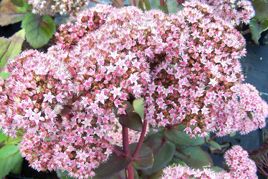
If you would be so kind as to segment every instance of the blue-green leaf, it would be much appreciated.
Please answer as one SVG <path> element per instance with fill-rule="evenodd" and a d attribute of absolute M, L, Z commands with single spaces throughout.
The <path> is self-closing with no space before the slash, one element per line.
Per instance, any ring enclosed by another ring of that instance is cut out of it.
<path fill-rule="evenodd" d="M 40 16 L 35 14 L 29 13 L 27 14 L 26 14 L 22 22 L 22 26 L 26 33 L 26 39 L 33 48 L 39 48 L 47 44 L 52 37 L 56 29 L 56 26 L 54 21 L 51 17 L 46 15 L 44 16 Z"/>

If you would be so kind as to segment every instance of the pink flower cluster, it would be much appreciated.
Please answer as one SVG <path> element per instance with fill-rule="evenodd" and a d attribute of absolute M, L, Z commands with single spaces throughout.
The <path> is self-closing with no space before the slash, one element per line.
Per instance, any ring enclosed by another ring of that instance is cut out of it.
<path fill-rule="evenodd" d="M 107 16 L 109 14 L 112 7 L 111 6 L 101 7 L 101 9 L 98 5 L 97 7 L 93 8 L 89 11 L 84 11 L 81 13 L 77 14 L 76 21 L 72 23 L 73 22 L 69 22 L 60 26 L 57 33 L 55 34 L 57 42 L 61 44 L 61 48 L 66 49 L 68 49 L 77 44 L 81 38 L 85 36 L 86 34 L 91 32 L 97 29 L 104 23 Z"/>
<path fill-rule="evenodd" d="M 268 114 L 267 105 L 259 96 L 257 91 L 250 93 L 242 90 L 237 95 L 233 90 L 238 88 L 243 80 L 239 59 L 245 55 L 244 40 L 242 36 L 231 25 L 214 15 L 210 7 L 197 2 L 187 2 L 183 11 L 177 15 L 184 18 L 183 30 L 178 30 L 181 34 L 173 34 L 168 37 L 164 43 L 156 45 L 158 48 L 164 45 L 162 54 L 159 58 L 153 56 L 154 60 L 160 58 L 157 62 L 153 62 L 154 67 L 151 72 L 152 82 L 149 86 L 148 94 L 145 99 L 148 105 L 146 109 L 146 118 L 154 126 L 165 126 L 183 123 L 187 126 L 185 130 L 188 133 L 194 135 L 200 134 L 205 135 L 210 131 L 214 132 L 218 135 L 225 135 L 231 132 L 238 131 L 242 133 L 247 133 L 260 127 L 264 127 L 266 118 Z M 258 110 L 255 110 L 249 102 L 244 103 L 245 107 L 241 109 L 241 103 L 236 100 L 240 96 L 246 96 L 245 101 L 251 101 L 253 98 Z M 256 114 L 251 123 L 245 115 L 240 116 L 241 113 L 249 113 Z M 158 29 L 165 32 L 169 31 L 158 24 Z M 251 129 L 244 124 L 245 120 L 251 125 Z M 253 108 L 246 112 L 246 108 Z M 175 45 L 174 40 L 180 43 Z M 231 122 L 226 123 L 227 119 Z M 237 111 L 236 115 L 233 111 Z"/>
<path fill-rule="evenodd" d="M 258 178 L 256 174 L 257 170 L 255 164 L 252 160 L 248 158 L 248 153 L 239 146 L 233 146 L 232 148 L 225 153 L 225 159 L 229 169 L 228 173 L 227 171 L 215 172 L 208 168 L 205 168 L 201 170 L 197 169 L 193 169 L 186 166 L 171 166 L 164 169 L 163 172 L 162 178 L 165 179 L 187 179 L 192 178 L 213 179 L 242 179 L 240 178 L 247 179 L 256 179 Z"/>
<path fill-rule="evenodd" d="M 93 170 L 103 161 L 107 159 L 112 150 L 107 132 L 112 129 L 111 120 L 115 118 L 115 115 L 103 109 L 98 110 L 99 114 L 96 116 L 93 109 L 97 109 L 96 104 L 87 102 L 87 97 L 82 95 L 78 88 L 80 87 L 72 81 L 73 77 L 72 69 L 67 66 L 68 55 L 64 51 L 52 49 L 46 54 L 40 53 L 36 51 L 26 51 L 8 65 L 8 69 L 11 73 L 11 77 L 2 85 L 2 90 L 0 93 L 0 102 L 1 106 L 0 113 L 0 124 L 4 132 L 12 136 L 16 136 L 16 129 L 24 130 L 25 134 L 20 145 L 20 149 L 23 156 L 29 161 L 31 166 L 38 170 L 65 170 L 75 177 L 89 177 L 94 175 Z"/>
<path fill-rule="evenodd" d="M 232 178 L 236 179 L 243 178 L 247 178 L 251 179 L 258 178 L 256 174 L 257 173 L 257 169 L 255 163 L 250 159 L 248 154 L 247 151 L 243 150 L 243 148 L 239 146 L 233 146 L 231 149 L 226 152 L 224 156 L 226 163 L 229 167 L 229 174 L 230 174 Z"/>
<path fill-rule="evenodd" d="M 216 114 L 219 119 L 211 123 L 211 128 L 216 128 L 218 136 L 223 136 L 238 131 L 242 134 L 246 134 L 259 128 L 263 128 L 266 124 L 264 118 L 268 112 L 268 107 L 265 101 L 264 101 L 259 97 L 259 93 L 253 85 L 247 84 L 238 84 L 230 88 L 231 91 L 232 92 L 226 95 L 214 102 L 212 109 Z"/>
<path fill-rule="evenodd" d="M 22 129 L 25 133 L 21 146 L 21 151 L 24 157 L 30 162 L 32 167 L 38 170 L 64 170 L 69 172 L 72 177 L 87 178 L 95 175 L 94 171 L 101 163 L 107 159 L 113 150 L 113 144 L 121 145 L 121 130 L 118 126 L 118 115 L 126 114 L 127 104 L 137 98 L 145 98 L 145 119 L 155 128 L 168 126 L 182 123 L 187 126 L 186 131 L 193 135 L 205 135 L 211 131 L 222 134 L 227 134 L 234 125 L 237 132 L 246 133 L 264 126 L 265 118 L 268 114 L 267 104 L 263 102 L 253 87 L 241 84 L 243 80 L 240 67 L 239 58 L 245 55 L 245 43 L 243 38 L 233 26 L 213 14 L 213 10 L 207 5 L 195 1 L 186 3 L 184 10 L 172 15 L 168 15 L 156 10 L 144 12 L 134 7 L 126 7 L 119 9 L 108 6 L 99 5 L 94 8 L 82 12 L 77 17 L 76 22 L 62 26 L 57 35 L 58 42 L 45 53 L 34 51 L 26 51 L 9 64 L 7 68 L 11 75 L 6 81 L 0 81 L 0 125 L 7 134 L 15 136 L 17 130 Z M 130 137 L 132 142 L 136 141 L 138 133 L 132 132 Z"/>
<path fill-rule="evenodd" d="M 238 25 L 242 23 L 248 24 L 251 18 L 254 17 L 255 13 L 254 9 L 251 3 L 251 1 L 247 0 L 198 0 L 201 2 L 210 5 L 212 8 L 214 13 L 216 14 L 220 17 L 234 25 Z"/>

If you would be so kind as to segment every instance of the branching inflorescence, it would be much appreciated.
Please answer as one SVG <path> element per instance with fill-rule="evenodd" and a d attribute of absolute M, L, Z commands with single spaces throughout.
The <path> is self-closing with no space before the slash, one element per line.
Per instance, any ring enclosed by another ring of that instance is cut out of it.
<path fill-rule="evenodd" d="M 134 7 L 126 7 L 118 9 L 108 6 L 99 5 L 92 9 L 81 12 L 77 17 L 77 22 L 61 26 L 57 36 L 58 43 L 49 49 L 47 53 L 43 53 L 36 51 L 26 51 L 9 64 L 7 68 L 11 75 L 6 81 L 0 81 L 0 116 L 1 120 L 0 125 L 7 134 L 15 136 L 18 129 L 26 131 L 20 147 L 22 154 L 30 163 L 32 167 L 38 170 L 61 170 L 68 171 L 73 177 L 86 178 L 95 175 L 94 170 L 109 157 L 113 150 L 113 144 L 122 145 L 121 135 L 122 129 L 118 122 L 118 116 L 126 113 L 127 103 L 136 98 L 145 98 L 145 120 L 154 128 L 185 124 L 187 134 L 204 136 L 211 132 L 215 132 L 219 137 L 234 132 L 244 134 L 265 126 L 265 118 L 268 114 L 268 106 L 260 97 L 256 89 L 249 84 L 242 84 L 244 79 L 241 70 L 239 60 L 245 53 L 245 42 L 242 36 L 232 25 L 221 18 L 213 14 L 213 7 L 194 1 L 184 4 L 184 10 L 170 16 L 155 10 L 144 12 Z M 132 142 L 137 141 L 139 136 L 134 132 L 129 134 Z"/>

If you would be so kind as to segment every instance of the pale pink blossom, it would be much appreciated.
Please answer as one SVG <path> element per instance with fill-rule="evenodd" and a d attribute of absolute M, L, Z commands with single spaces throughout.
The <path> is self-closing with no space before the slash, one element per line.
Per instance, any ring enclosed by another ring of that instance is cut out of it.
<path fill-rule="evenodd" d="M 240 146 L 234 146 L 226 152 L 224 156 L 225 159 L 228 166 L 229 170 L 225 171 L 216 172 L 209 168 L 197 169 L 193 169 L 187 166 L 174 165 L 166 168 L 163 171 L 162 179 L 187 179 L 192 178 L 213 179 L 242 179 L 240 178 L 247 179 L 256 179 L 258 178 L 256 174 L 257 172 L 256 166 L 254 162 L 250 159 L 249 158 L 247 151 L 243 150 Z"/>

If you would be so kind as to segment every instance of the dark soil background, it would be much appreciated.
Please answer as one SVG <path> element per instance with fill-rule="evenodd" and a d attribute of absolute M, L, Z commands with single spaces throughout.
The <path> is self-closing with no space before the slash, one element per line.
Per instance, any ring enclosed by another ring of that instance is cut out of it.
<path fill-rule="evenodd" d="M 241 60 L 242 65 L 244 73 L 246 77 L 246 82 L 253 84 L 259 91 L 268 94 L 268 32 L 264 32 L 260 41 L 260 45 L 255 45 L 249 40 L 247 47 L 248 53 L 247 57 Z M 240 145 L 249 152 L 258 149 L 265 139 L 268 139 L 268 126 L 264 129 L 258 130 L 251 133 L 245 136 L 237 135 L 233 138 L 228 137 L 224 137 L 216 140 L 221 144 L 225 143 L 229 143 L 231 145 L 239 144 Z M 55 172 L 38 172 L 34 170 L 29 167 L 27 161 L 24 161 L 22 170 L 20 176 L 14 176 L 10 175 L 5 178 L 10 179 L 57 179 Z M 11 36 L 20 29 L 20 22 L 15 24 L 3 27 L 0 27 L 0 36 L 9 37 Z M 222 155 L 212 155 L 214 161 L 216 165 L 222 166 L 223 164 L 222 159 Z M 268 102 L 268 95 L 261 96 Z M 259 175 L 259 178 L 266 178 L 260 175 Z"/>

